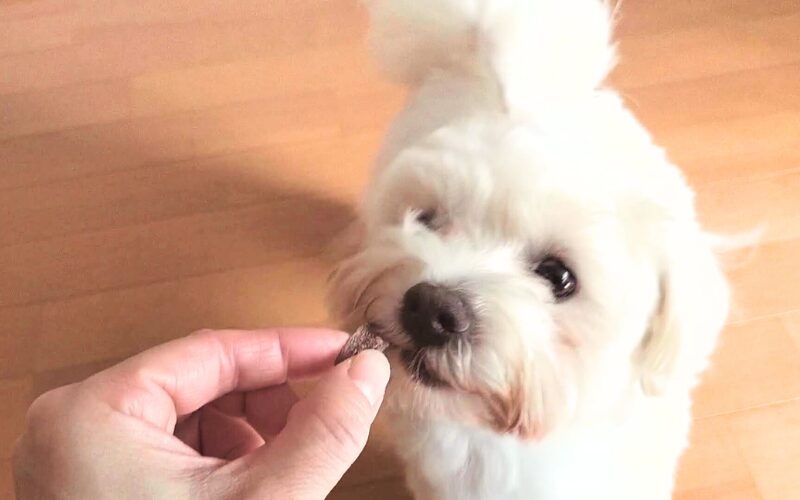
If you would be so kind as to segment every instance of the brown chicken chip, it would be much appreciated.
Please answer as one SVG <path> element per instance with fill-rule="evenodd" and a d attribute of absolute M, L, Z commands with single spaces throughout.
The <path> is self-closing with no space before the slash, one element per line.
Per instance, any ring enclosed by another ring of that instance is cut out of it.
<path fill-rule="evenodd" d="M 338 355 L 335 362 L 337 364 L 356 355 L 362 351 L 369 349 L 374 349 L 383 352 L 389 347 L 388 343 L 369 329 L 367 325 L 362 325 L 351 335 Z"/>

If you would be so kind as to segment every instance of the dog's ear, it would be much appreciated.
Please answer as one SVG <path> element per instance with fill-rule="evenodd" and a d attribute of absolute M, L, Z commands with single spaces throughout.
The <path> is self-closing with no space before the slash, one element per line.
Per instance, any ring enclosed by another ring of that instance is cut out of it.
<path fill-rule="evenodd" d="M 674 227 L 666 229 L 657 238 L 660 242 L 660 299 L 637 355 L 642 387 L 646 394 L 655 395 L 666 393 L 674 385 L 683 388 L 694 385 L 697 376 L 705 367 L 727 315 L 729 298 L 728 287 L 707 237 L 692 223 L 689 228 L 678 229 Z"/>

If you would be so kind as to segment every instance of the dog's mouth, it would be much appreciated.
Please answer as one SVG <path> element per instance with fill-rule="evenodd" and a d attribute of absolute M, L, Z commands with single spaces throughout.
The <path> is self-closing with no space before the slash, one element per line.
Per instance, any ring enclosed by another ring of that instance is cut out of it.
<path fill-rule="evenodd" d="M 446 386 L 445 382 L 438 377 L 429 367 L 425 360 L 424 354 L 424 350 L 419 349 L 417 350 L 401 350 L 400 357 L 405 367 L 411 378 L 423 385 L 430 387 L 440 388 Z"/>
<path fill-rule="evenodd" d="M 427 387 L 442 387 L 446 385 L 429 367 L 425 360 L 425 350 L 420 348 L 402 348 L 392 344 L 385 339 L 374 325 L 366 324 L 358 328 L 348 339 L 336 358 L 336 364 L 344 361 L 367 349 L 374 349 L 383 352 L 395 348 L 400 350 L 400 360 L 412 379 Z"/>

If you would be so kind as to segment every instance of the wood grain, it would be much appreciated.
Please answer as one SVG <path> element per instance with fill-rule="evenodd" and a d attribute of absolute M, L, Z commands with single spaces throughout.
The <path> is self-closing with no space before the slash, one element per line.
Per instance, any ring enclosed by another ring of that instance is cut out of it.
<path fill-rule="evenodd" d="M 0 497 L 10 496 L 9 456 L 29 402 L 42 391 L 83 378 L 143 349 L 203 327 L 327 324 L 322 299 L 330 264 L 326 251 L 329 240 L 347 223 L 390 118 L 402 105 L 404 92 L 378 77 L 363 41 L 367 16 L 356 0 L 196 0 L 189 3 L 161 0 L 13 0 L 0 3 L 0 396 Z M 620 63 L 611 80 L 698 190 L 700 216 L 711 229 L 732 234 L 764 225 L 763 245 L 730 269 L 736 305 L 710 369 L 697 393 L 692 446 L 681 463 L 676 499 L 800 499 L 800 262 L 800 4 L 795 0 L 626 0 L 619 9 Z M 409 499 L 399 465 L 386 444 L 387 427 L 378 422 L 367 450 L 332 495 L 332 499 Z"/>

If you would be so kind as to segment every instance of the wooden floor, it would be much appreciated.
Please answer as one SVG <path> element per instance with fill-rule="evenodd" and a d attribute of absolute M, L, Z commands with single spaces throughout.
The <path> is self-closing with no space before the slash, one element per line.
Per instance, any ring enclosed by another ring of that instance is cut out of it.
<path fill-rule="evenodd" d="M 0 2 L 0 402 L 0 496 L 11 496 L 9 457 L 27 405 L 40 392 L 81 378 L 147 347 L 202 327 L 326 324 L 321 298 L 329 265 L 322 245 L 346 223 L 386 124 L 402 104 L 402 92 L 380 81 L 362 44 L 366 18 L 355 0 L 7 0 Z M 691 449 L 682 462 L 676 498 L 794 500 L 800 498 L 800 109 L 800 2 L 796 0 L 626 0 L 620 9 L 621 62 L 613 78 L 635 110 L 694 183 L 703 220 L 713 229 L 737 231 L 768 223 L 764 244 L 751 259 L 730 271 L 737 303 L 711 371 L 698 393 Z M 408 498 L 379 426 L 366 453 L 332 496 L 337 499 Z"/>

